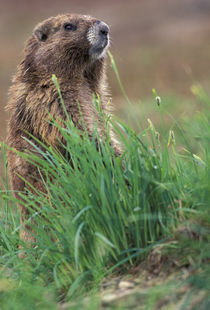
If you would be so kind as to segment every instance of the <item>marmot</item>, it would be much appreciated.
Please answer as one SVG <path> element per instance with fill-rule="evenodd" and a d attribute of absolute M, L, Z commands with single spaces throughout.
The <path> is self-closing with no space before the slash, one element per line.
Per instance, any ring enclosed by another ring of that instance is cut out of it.
<path fill-rule="evenodd" d="M 52 74 L 55 74 L 58 80 L 66 109 L 75 125 L 81 129 L 81 113 L 90 137 L 93 123 L 96 113 L 96 109 L 93 103 L 93 93 L 100 96 L 102 110 L 106 113 L 107 105 L 107 96 L 106 92 L 107 86 L 105 72 L 105 58 L 107 49 L 109 45 L 109 27 L 103 22 L 89 16 L 69 14 L 49 18 L 36 26 L 32 35 L 26 43 L 23 60 L 18 67 L 17 72 L 13 79 L 13 84 L 10 89 L 9 98 L 7 109 L 10 113 L 8 136 L 7 142 L 9 146 L 19 151 L 33 152 L 33 147 L 23 138 L 29 133 L 43 142 L 47 142 L 59 148 L 58 141 L 62 139 L 60 131 L 50 124 L 51 117 L 56 120 L 65 119 L 66 117 L 59 99 L 59 95 L 52 80 Z M 37 168 L 12 151 L 8 152 L 8 162 L 13 191 L 18 198 L 18 192 L 24 192 L 25 186 L 24 179 L 31 184 L 38 190 L 44 191 L 44 187 L 39 174 Z M 21 229 L 20 236 L 23 241 L 29 241 L 31 237 L 27 230 Z M 21 219 L 22 226 L 27 216 L 27 210 L 20 205 Z M 113 137 L 112 144 L 118 154 L 122 151 Z"/>

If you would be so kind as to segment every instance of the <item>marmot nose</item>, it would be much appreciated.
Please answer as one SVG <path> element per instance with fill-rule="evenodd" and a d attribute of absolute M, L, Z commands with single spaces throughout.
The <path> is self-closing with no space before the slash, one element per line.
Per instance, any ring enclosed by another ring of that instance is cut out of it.
<path fill-rule="evenodd" d="M 109 32 L 109 28 L 107 24 L 101 21 L 98 20 L 94 23 L 98 24 L 99 34 L 104 37 L 105 37 L 107 36 Z"/>

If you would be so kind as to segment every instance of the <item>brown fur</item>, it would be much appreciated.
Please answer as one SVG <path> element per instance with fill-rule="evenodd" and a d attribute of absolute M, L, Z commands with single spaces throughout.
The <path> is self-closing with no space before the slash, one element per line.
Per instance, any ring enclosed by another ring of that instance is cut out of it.
<path fill-rule="evenodd" d="M 63 119 L 67 119 L 60 102 L 58 93 L 52 80 L 52 74 L 55 74 L 58 80 L 67 111 L 74 123 L 78 128 L 82 129 L 81 112 L 88 131 L 91 137 L 93 121 L 97 115 L 93 102 L 92 95 L 94 93 L 100 95 L 103 111 L 106 112 L 107 96 L 106 91 L 105 60 L 105 56 L 99 58 L 91 56 L 89 52 L 92 46 L 89 40 L 87 40 L 87 33 L 91 26 L 97 23 L 95 18 L 87 16 L 66 14 L 50 18 L 39 24 L 35 29 L 32 35 L 27 42 L 25 47 L 23 59 L 18 68 L 17 73 L 14 77 L 13 84 L 10 89 L 10 96 L 7 109 L 10 113 L 8 140 L 9 146 L 19 151 L 24 151 L 34 152 L 33 148 L 23 137 L 29 138 L 27 132 L 44 142 L 48 141 L 50 144 L 59 148 L 59 140 L 63 140 L 60 132 L 55 126 L 51 126 L 49 122 L 52 116 L 56 120 Z M 45 192 L 45 190 L 38 171 L 33 165 L 29 163 L 12 151 L 9 151 L 8 158 L 12 187 L 15 192 L 16 197 L 19 198 L 18 192 L 24 192 L 26 185 L 24 181 L 17 175 L 20 175 L 37 189 Z M 63 29 L 65 23 L 70 23 L 77 26 L 77 30 L 68 32 Z M 24 228 L 21 232 L 21 239 L 28 242 L 31 238 L 29 233 Z M 24 224 L 28 212 L 24 207 L 20 205 L 21 217 L 22 224 Z M 117 144 L 113 137 L 112 143 L 117 153 L 121 153 Z M 81 113 L 79 110 L 78 103 L 80 107 Z"/>

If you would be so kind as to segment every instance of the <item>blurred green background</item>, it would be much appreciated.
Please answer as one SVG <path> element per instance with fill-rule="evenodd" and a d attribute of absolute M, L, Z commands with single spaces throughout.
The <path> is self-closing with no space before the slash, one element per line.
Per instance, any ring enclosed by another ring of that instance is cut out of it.
<path fill-rule="evenodd" d="M 0 37 L 1 41 L 0 48 L 0 141 L 5 139 L 8 115 L 4 110 L 7 101 L 8 89 L 11 83 L 11 77 L 16 71 L 16 66 L 20 62 L 25 40 L 30 36 L 35 25 L 47 17 L 67 12 L 93 15 L 111 25 L 111 51 L 116 61 L 122 81 L 129 97 L 134 105 L 138 105 L 138 116 L 144 119 L 150 117 L 154 123 L 158 123 L 152 92 L 152 88 L 156 89 L 159 95 L 169 99 L 176 95 L 177 101 L 169 100 L 169 109 L 176 118 L 183 113 L 189 117 L 197 108 L 189 87 L 196 82 L 200 82 L 204 87 L 208 86 L 210 79 L 209 65 L 210 61 L 210 0 L 128 0 L 115 0 L 98 1 L 94 0 L 62 0 L 58 1 L 46 0 L 29 1 L 25 0 L 0 0 Z M 108 69 L 109 82 L 116 114 L 127 122 L 127 105 L 122 95 L 110 65 Z"/>

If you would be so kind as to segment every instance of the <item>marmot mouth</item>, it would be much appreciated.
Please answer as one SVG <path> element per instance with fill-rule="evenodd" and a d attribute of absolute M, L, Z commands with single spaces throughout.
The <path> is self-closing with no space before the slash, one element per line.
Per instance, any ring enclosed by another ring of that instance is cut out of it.
<path fill-rule="evenodd" d="M 92 56 L 94 55 L 95 56 L 98 58 L 98 57 L 102 57 L 102 54 L 104 54 L 106 50 L 107 46 L 108 48 L 109 41 L 108 37 L 102 40 L 98 40 L 98 42 L 93 45 L 89 50 L 89 55 Z"/>

